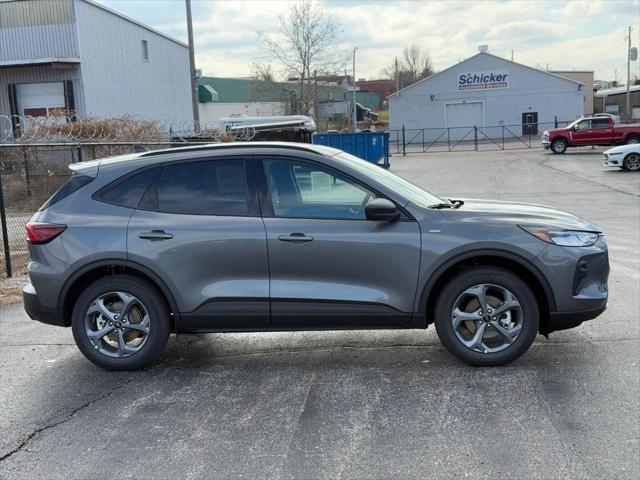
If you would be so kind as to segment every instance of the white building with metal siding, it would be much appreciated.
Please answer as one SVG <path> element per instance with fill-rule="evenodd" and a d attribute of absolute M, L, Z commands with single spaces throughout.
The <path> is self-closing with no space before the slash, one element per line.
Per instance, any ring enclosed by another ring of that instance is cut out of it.
<path fill-rule="evenodd" d="M 481 129 L 480 136 L 486 135 L 497 139 L 506 128 L 507 136 L 524 134 L 535 131 L 540 125 L 549 128 L 556 120 L 563 121 L 573 120 L 583 114 L 585 90 L 581 83 L 510 61 L 485 52 L 481 52 L 459 63 L 393 94 L 389 98 L 390 130 L 413 129 L 425 129 L 425 140 L 434 140 L 441 135 L 440 139 L 446 141 L 448 135 L 455 140 L 467 135 L 475 125 Z M 465 138 L 473 139 L 472 135 Z"/>
<path fill-rule="evenodd" d="M 41 116 L 56 108 L 72 109 L 80 116 L 110 117 L 128 114 L 151 120 L 192 121 L 189 56 L 185 44 L 90 0 L 10 0 L 0 2 L 0 116 L 23 115 Z"/>

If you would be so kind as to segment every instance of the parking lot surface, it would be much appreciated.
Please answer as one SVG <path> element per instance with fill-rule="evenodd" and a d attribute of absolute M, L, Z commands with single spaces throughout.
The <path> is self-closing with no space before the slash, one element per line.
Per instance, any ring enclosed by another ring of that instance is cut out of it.
<path fill-rule="evenodd" d="M 84 359 L 73 343 L 71 331 L 29 321 L 20 304 L 0 308 L 0 478 L 488 478 L 639 478 L 640 396 L 639 381 L 640 341 L 640 174 L 601 167 L 601 150 L 572 150 L 558 157 L 536 149 L 529 151 L 425 154 L 391 158 L 391 170 L 443 196 L 497 199 L 541 203 L 569 211 L 601 225 L 610 247 L 611 267 L 609 308 L 601 317 L 578 328 L 538 338 L 527 354 L 509 366 L 484 369 L 465 366 L 444 351 L 432 327 L 425 331 L 372 331 L 222 334 L 172 337 L 158 365 L 132 374 L 103 372 Z"/>

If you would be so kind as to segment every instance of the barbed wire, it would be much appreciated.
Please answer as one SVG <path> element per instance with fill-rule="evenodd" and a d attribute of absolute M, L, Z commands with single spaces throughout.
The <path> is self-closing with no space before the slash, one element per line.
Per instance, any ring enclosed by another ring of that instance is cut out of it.
<path fill-rule="evenodd" d="M 255 129 L 249 128 L 238 129 L 232 132 L 220 132 L 217 128 L 217 122 L 203 122 L 167 120 L 145 120 L 132 116 L 110 118 L 78 117 L 74 115 L 56 114 L 48 117 L 39 117 L 12 115 L 0 115 L 0 143 L 11 144 L 34 143 L 58 143 L 99 142 L 103 143 L 114 142 L 164 142 L 182 139 L 189 140 L 202 140 L 218 142 L 241 141 L 249 141 L 255 137 Z"/>

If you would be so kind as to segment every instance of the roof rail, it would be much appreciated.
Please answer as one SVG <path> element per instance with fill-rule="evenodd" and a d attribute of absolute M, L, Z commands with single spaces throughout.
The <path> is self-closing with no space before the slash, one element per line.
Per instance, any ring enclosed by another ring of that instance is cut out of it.
<path fill-rule="evenodd" d="M 289 142 L 233 142 L 229 143 L 221 143 L 200 145 L 179 147 L 150 151 L 140 154 L 138 158 L 152 157 L 177 153 L 184 152 L 192 152 L 209 151 L 229 149 L 246 148 L 283 148 L 320 153 L 321 149 L 316 147 L 315 145 Z"/>

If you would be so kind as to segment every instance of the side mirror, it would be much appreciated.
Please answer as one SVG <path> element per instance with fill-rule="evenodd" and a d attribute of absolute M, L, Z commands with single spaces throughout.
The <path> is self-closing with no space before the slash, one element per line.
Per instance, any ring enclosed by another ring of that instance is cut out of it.
<path fill-rule="evenodd" d="M 396 208 L 395 204 L 388 200 L 383 198 L 377 198 L 368 203 L 365 208 L 366 220 L 391 222 L 400 218 L 401 212 Z"/>

